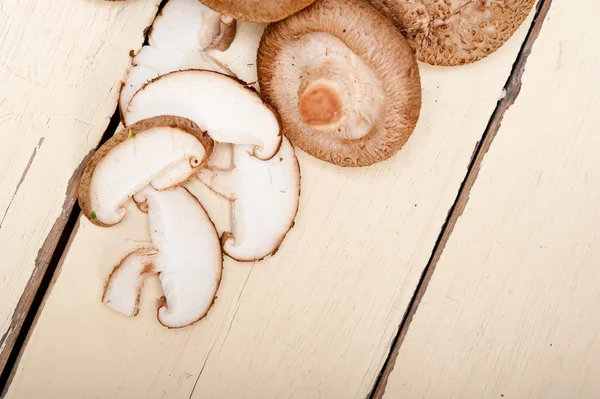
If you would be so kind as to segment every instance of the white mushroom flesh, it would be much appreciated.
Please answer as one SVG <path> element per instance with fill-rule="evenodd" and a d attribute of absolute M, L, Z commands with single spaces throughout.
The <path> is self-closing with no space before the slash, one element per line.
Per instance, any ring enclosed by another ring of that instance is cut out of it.
<path fill-rule="evenodd" d="M 147 82 L 157 77 L 173 71 L 189 69 L 205 69 L 228 73 L 228 69 L 203 51 L 215 41 L 220 33 L 221 14 L 215 12 L 205 6 L 197 0 L 170 0 L 165 6 L 153 24 L 149 37 L 149 45 L 144 46 L 132 60 L 133 65 L 130 69 L 120 95 L 120 103 L 122 112 L 126 108 L 134 94 Z"/>
<path fill-rule="evenodd" d="M 151 46 L 164 52 L 175 51 L 185 52 L 191 49 L 200 50 L 207 48 L 212 44 L 213 40 L 220 32 L 221 14 L 214 11 L 197 0 L 169 0 L 161 12 L 152 25 L 152 29 L 148 36 L 148 41 Z"/>
<path fill-rule="evenodd" d="M 121 205 L 148 184 L 159 190 L 165 189 L 188 179 L 206 156 L 206 150 L 200 141 L 193 135 L 177 128 L 165 127 L 159 127 L 139 134 L 118 144 L 105 156 L 100 160 L 95 169 L 90 182 L 90 196 L 91 208 L 97 220 L 107 225 L 112 225 L 121 221 L 126 213 Z"/>
<path fill-rule="evenodd" d="M 174 115 L 189 118 L 218 142 L 255 146 L 254 155 L 263 160 L 270 159 L 278 151 L 281 141 L 280 125 L 277 116 L 255 91 L 249 89 L 235 79 L 212 71 L 196 70 L 189 70 L 170 73 L 161 77 L 144 86 L 132 99 L 124 116 L 125 124 L 129 125 L 146 118 L 161 115 Z"/>
<path fill-rule="evenodd" d="M 166 305 L 161 306 L 158 311 L 158 320 L 165 326 L 172 328 L 184 327 L 204 317 L 212 306 L 221 279 L 222 267 L 222 253 L 219 238 L 212 222 L 199 202 L 186 189 L 179 187 L 161 192 L 148 187 L 141 192 L 147 200 L 151 239 L 158 252 L 154 260 L 154 266 L 158 270 L 161 283 L 166 300 Z"/>
<path fill-rule="evenodd" d="M 237 32 L 234 40 L 226 51 L 210 51 L 209 55 L 230 71 L 239 79 L 247 83 L 251 84 L 258 90 L 257 77 L 257 69 L 256 65 L 257 57 L 257 50 L 266 25 L 248 22 L 237 22 Z"/>
<path fill-rule="evenodd" d="M 155 274 L 156 270 L 153 266 L 153 262 L 157 251 L 153 249 L 140 249 L 126 256 L 120 264 L 115 267 L 108 280 L 102 300 L 105 305 L 110 309 L 130 317 L 137 315 L 138 311 L 139 301 L 145 275 Z"/>
<path fill-rule="evenodd" d="M 220 194 L 234 200 L 231 218 L 232 231 L 230 236 L 226 234 L 223 240 L 223 249 L 226 254 L 239 261 L 250 261 L 259 260 L 276 251 L 288 232 L 292 228 L 299 204 L 300 188 L 300 174 L 299 165 L 293 147 L 285 137 L 280 149 L 274 157 L 267 161 L 262 161 L 251 155 L 251 146 L 234 146 L 234 168 L 230 170 L 204 169 L 198 175 L 203 182 Z"/>

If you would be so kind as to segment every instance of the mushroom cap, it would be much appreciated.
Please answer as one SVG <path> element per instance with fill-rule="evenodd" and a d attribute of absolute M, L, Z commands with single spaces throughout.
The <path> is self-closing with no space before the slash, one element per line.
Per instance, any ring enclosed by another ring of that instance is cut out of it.
<path fill-rule="evenodd" d="M 320 0 L 312 5 L 282 21 L 268 26 L 261 40 L 258 55 L 258 74 L 261 93 L 277 110 L 281 118 L 285 135 L 297 146 L 317 158 L 341 166 L 366 166 L 389 158 L 402 148 L 415 128 L 420 113 L 421 91 L 419 71 L 413 52 L 405 39 L 392 23 L 367 3 L 357 0 Z"/>
<path fill-rule="evenodd" d="M 270 159 L 277 151 L 281 143 L 281 128 L 277 113 L 263 99 L 256 91 L 237 79 L 216 72 L 204 70 L 185 70 L 165 74 L 147 83 L 134 95 L 124 116 L 124 121 L 126 125 L 157 115 L 177 115 L 191 120 L 204 130 L 217 142 L 225 143 L 255 145 L 255 155 L 261 159 Z"/>
<path fill-rule="evenodd" d="M 100 226 L 111 226 L 120 222 L 126 214 L 122 204 L 149 184 L 158 190 L 164 190 L 182 183 L 195 175 L 208 161 L 214 147 L 214 141 L 194 123 L 184 118 L 171 116 L 159 116 L 143 120 L 119 132 L 112 137 L 95 152 L 86 165 L 78 190 L 78 199 L 82 211 L 91 222 Z"/>
<path fill-rule="evenodd" d="M 199 0 L 204 4 L 214 10 L 225 15 L 229 15 L 237 20 L 251 22 L 267 23 L 281 20 L 299 11 L 314 2 L 316 0 Z"/>
<path fill-rule="evenodd" d="M 489 0 L 367 0 L 392 21 L 408 40 L 419 60 L 433 65 L 454 66 L 475 62 L 494 52 L 507 41 L 524 21 L 535 4 L 535 0 L 513 0 L 509 1 Z"/>

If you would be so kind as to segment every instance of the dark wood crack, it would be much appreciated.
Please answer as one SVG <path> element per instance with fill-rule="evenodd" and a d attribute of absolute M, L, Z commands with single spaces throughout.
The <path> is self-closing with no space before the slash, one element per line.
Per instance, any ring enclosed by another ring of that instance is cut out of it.
<path fill-rule="evenodd" d="M 462 183 L 455 201 L 450 210 L 436 242 L 434 248 L 399 327 L 398 333 L 392 342 L 391 349 L 380 373 L 377 378 L 369 395 L 368 399 L 378 399 L 383 398 L 389 377 L 394 368 L 399 352 L 415 314 L 424 295 L 441 256 L 458 220 L 463 213 L 469 200 L 471 190 L 479 174 L 483 159 L 489 150 L 500 128 L 505 113 L 513 104 L 520 93 L 522 78 L 528 58 L 531 53 L 534 44 L 541 30 L 553 0 L 539 0 L 533 21 L 520 50 L 504 88 L 506 95 L 498 104 L 491 117 L 481 139 L 476 145 L 466 176 Z"/>

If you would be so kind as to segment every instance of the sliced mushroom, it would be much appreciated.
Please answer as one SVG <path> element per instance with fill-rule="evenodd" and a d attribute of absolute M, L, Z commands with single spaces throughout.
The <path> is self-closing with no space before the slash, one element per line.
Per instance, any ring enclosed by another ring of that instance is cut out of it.
<path fill-rule="evenodd" d="M 265 23 L 277 21 L 281 20 L 299 11 L 316 0 L 199 0 L 212 9 L 223 14 L 231 16 L 236 19 L 242 21 Z"/>
<path fill-rule="evenodd" d="M 160 191 L 177 185 L 189 179 L 206 164 L 214 146 L 214 141 L 191 121 L 184 118 L 171 116 L 159 116 L 140 121 L 114 135 L 92 156 L 85 169 L 78 190 L 78 197 L 81 208 L 88 219 L 99 226 L 109 226 L 119 223 L 125 215 L 125 210 L 121 205 L 148 184 Z"/>
<path fill-rule="evenodd" d="M 121 113 L 125 112 L 126 108 L 134 94 L 147 82 L 159 76 L 177 70 L 194 69 L 207 69 L 225 73 L 229 72 L 226 67 L 211 57 L 208 52 L 217 54 L 221 51 L 228 49 L 235 36 L 236 28 L 236 21 L 230 17 L 222 15 L 206 7 L 197 0 L 170 0 L 165 6 L 155 20 L 149 33 L 148 38 L 149 44 L 143 47 L 133 59 L 132 64 L 122 88 L 120 96 L 120 105 Z"/>
<path fill-rule="evenodd" d="M 249 84 L 254 84 L 258 90 L 256 60 L 258 47 L 266 25 L 247 22 L 240 22 L 237 26 L 237 33 L 230 47 L 225 51 L 213 51 L 209 52 L 210 56 L 219 63 L 224 66 L 239 79 Z"/>
<path fill-rule="evenodd" d="M 131 253 L 124 258 L 120 264 L 115 267 L 109 278 L 101 301 L 109 308 L 130 317 L 136 316 L 139 311 L 139 303 L 143 281 L 145 276 L 158 273 L 156 269 L 153 265 L 155 257 L 157 253 L 156 249 L 143 248 Z"/>
<path fill-rule="evenodd" d="M 250 145 L 255 146 L 254 155 L 261 159 L 270 159 L 278 151 L 281 141 L 280 123 L 277 114 L 260 96 L 257 92 L 234 78 L 213 71 L 199 70 L 187 70 L 174 72 L 161 76 L 142 87 L 132 99 L 124 116 L 125 124 L 130 125 L 140 120 L 157 115 L 178 115 L 192 120 L 202 129 L 206 131 L 216 142 Z"/>
<path fill-rule="evenodd" d="M 293 146 L 285 137 L 280 149 L 274 157 L 267 161 L 262 161 L 253 156 L 251 146 L 234 146 L 234 168 L 230 170 L 204 169 L 198 175 L 201 180 L 219 194 L 234 201 L 231 219 L 232 232 L 223 234 L 222 243 L 224 252 L 229 256 L 239 261 L 257 261 L 275 252 L 293 225 L 298 210 L 300 191 L 300 170 Z"/>
<path fill-rule="evenodd" d="M 180 328 L 191 324 L 203 318 L 208 312 L 214 302 L 221 279 L 223 258 L 219 238 L 213 224 L 201 204 L 185 188 L 179 187 L 170 190 L 158 191 L 149 186 L 142 191 L 142 195 L 147 199 L 151 238 L 154 246 L 158 252 L 153 260 L 154 267 L 158 272 L 166 301 L 158 308 L 158 321 L 168 328 Z"/>
<path fill-rule="evenodd" d="M 516 0 L 510 1 L 488 0 L 454 0 L 450 1 L 432 0 L 369 0 L 369 2 L 390 19 L 407 38 L 418 59 L 433 65 L 453 66 L 475 62 L 494 52 L 504 44 L 524 21 L 535 3 L 535 0 Z"/>
<path fill-rule="evenodd" d="M 203 50 L 217 46 L 222 46 L 226 49 L 233 39 L 235 33 L 236 23 L 234 19 L 216 12 L 202 4 L 197 0 L 169 0 L 156 18 L 148 35 L 148 42 L 150 46 L 165 53 L 174 52 L 185 52 L 191 50 Z M 219 43 L 224 39 L 224 43 Z"/>
<path fill-rule="evenodd" d="M 280 22 L 268 26 L 261 40 L 258 55 L 258 76 L 262 94 L 276 109 L 281 117 L 284 133 L 294 144 L 319 159 L 342 166 L 366 166 L 389 158 L 402 148 L 414 130 L 420 114 L 421 94 L 419 70 L 410 46 L 393 24 L 368 4 L 358 0 L 320 0 L 307 8 Z"/>

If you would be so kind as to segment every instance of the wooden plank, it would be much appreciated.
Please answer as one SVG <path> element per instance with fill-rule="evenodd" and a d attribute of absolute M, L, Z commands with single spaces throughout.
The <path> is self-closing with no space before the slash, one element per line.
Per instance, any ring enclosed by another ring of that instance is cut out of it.
<path fill-rule="evenodd" d="M 553 0 L 525 68 L 520 93 L 504 116 L 499 130 L 484 159 L 464 211 L 446 245 L 401 347 L 383 397 L 503 398 L 596 398 L 600 396 L 600 350 L 597 343 L 600 326 L 600 250 L 600 174 L 597 154 L 600 149 L 600 139 L 597 133 L 600 116 L 595 110 L 600 106 L 600 50 L 596 44 L 600 29 L 593 16 L 600 10 L 600 4 L 592 0 L 579 1 L 577 10 L 569 0 Z"/>
<path fill-rule="evenodd" d="M 420 124 L 405 149 L 391 161 L 365 169 L 342 169 L 323 164 L 299 152 L 302 174 L 302 199 L 296 225 L 276 255 L 259 264 L 247 265 L 227 260 L 218 300 L 206 319 L 191 328 L 173 331 L 162 328 L 155 319 L 155 300 L 161 293 L 156 279 L 145 285 L 139 317 L 128 320 L 109 311 L 99 302 L 103 284 L 112 267 L 125 253 L 149 240 L 145 217 L 130 204 L 125 222 L 111 229 L 99 229 L 83 219 L 24 351 L 7 397 L 15 398 L 51 395 L 66 397 L 227 398 L 257 397 L 330 398 L 366 397 L 386 357 L 399 324 L 465 173 L 475 144 L 479 140 L 496 105 L 528 27 L 527 23 L 500 51 L 480 63 L 460 68 L 422 67 L 424 102 Z"/>
<path fill-rule="evenodd" d="M 0 289 L 3 298 L 0 304 L 0 372 L 3 367 L 51 257 L 74 202 L 74 189 L 78 168 L 90 150 L 96 146 L 116 107 L 119 83 L 129 62 L 129 50 L 140 46 L 143 41 L 143 29 L 150 24 L 157 9 L 157 1 L 117 3 L 71 0 L 55 2 L 40 1 L 3 0 L 0 4 Z"/>
<path fill-rule="evenodd" d="M 492 116 L 480 143 L 474 154 L 468 173 L 460 189 L 457 197 L 439 237 L 428 264 L 425 269 L 404 317 L 401 323 L 397 337 L 379 378 L 373 391 L 373 398 L 382 398 L 388 383 L 388 378 L 394 367 L 398 354 L 418 308 L 427 290 L 440 258 L 455 227 L 457 220 L 461 217 L 468 202 L 473 185 L 477 179 L 482 162 L 499 130 L 505 113 L 513 104 L 520 92 L 524 70 L 533 45 L 536 41 L 546 16 L 552 0 L 541 0 L 537 5 L 536 15 L 505 87 L 505 94 L 499 102 L 497 107 Z"/>

